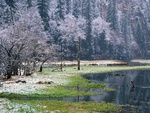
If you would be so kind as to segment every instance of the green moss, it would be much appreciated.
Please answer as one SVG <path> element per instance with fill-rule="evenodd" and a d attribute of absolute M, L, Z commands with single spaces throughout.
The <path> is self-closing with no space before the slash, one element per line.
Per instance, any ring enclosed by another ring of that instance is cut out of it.
<path fill-rule="evenodd" d="M 93 92 L 89 91 L 78 91 L 76 88 L 66 89 L 63 87 L 57 87 L 52 89 L 50 88 L 46 88 L 39 91 L 39 93 L 27 94 L 22 94 L 6 93 L 0 93 L 0 97 L 5 98 L 11 98 L 9 99 L 13 98 L 16 99 L 14 98 L 19 99 L 35 99 L 50 98 L 57 98 L 70 97 L 77 96 L 90 95 L 94 94 Z"/>
<path fill-rule="evenodd" d="M 48 97 L 68 97 L 79 96 L 88 95 L 92 95 L 92 92 L 88 91 L 87 92 L 83 91 L 79 91 L 75 88 L 77 87 L 67 88 L 69 87 L 56 87 L 58 88 L 50 89 L 52 88 L 47 88 L 42 90 L 43 93 L 48 93 L 46 94 L 50 96 Z"/>
<path fill-rule="evenodd" d="M 98 112 L 109 112 L 113 113 L 118 111 L 121 109 L 118 107 L 113 103 L 99 102 L 101 103 L 91 102 L 77 102 L 79 103 L 74 102 L 70 102 L 56 101 L 48 101 L 44 100 L 46 101 L 41 100 L 43 101 L 32 100 L 28 101 L 29 100 L 23 101 L 25 102 L 18 100 L 12 100 L 12 102 L 22 104 L 26 104 L 30 106 L 31 106 L 38 111 L 43 113 L 55 111 L 55 112 L 64 113 L 78 113 L 78 112 L 82 113 L 86 113 L 93 112 L 91 113 Z"/>
<path fill-rule="evenodd" d="M 107 87 L 102 90 L 107 91 L 111 92 L 109 91 L 113 92 L 111 91 L 116 91 L 116 89 L 112 88 L 107 88 Z"/>

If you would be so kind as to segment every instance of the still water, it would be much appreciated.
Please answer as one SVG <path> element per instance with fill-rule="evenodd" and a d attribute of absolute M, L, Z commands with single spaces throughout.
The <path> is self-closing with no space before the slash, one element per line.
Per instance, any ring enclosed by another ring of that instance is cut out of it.
<path fill-rule="evenodd" d="M 90 82 L 99 83 L 105 83 L 107 86 L 108 87 L 116 89 L 116 91 L 110 92 L 105 91 L 102 94 L 90 96 L 75 97 L 67 98 L 63 98 L 64 101 L 73 101 L 77 102 L 82 101 L 90 101 L 99 102 L 103 101 L 108 102 L 113 102 L 117 104 L 118 105 L 123 106 L 121 107 L 125 110 L 124 111 L 123 113 L 150 113 L 150 71 L 121 71 L 119 72 L 108 73 L 102 74 L 88 74 L 83 76 L 84 78 L 89 80 Z M 96 88 L 94 89 L 89 89 L 91 92 L 91 90 L 94 92 L 98 92 L 102 89 Z M 85 89 L 80 89 L 79 87 L 79 90 L 83 90 Z"/>
<path fill-rule="evenodd" d="M 150 113 L 150 71 L 121 71 L 119 72 L 108 73 L 102 74 L 92 74 L 84 75 L 83 77 L 93 82 L 97 82 L 104 83 L 109 87 L 116 89 L 116 91 L 114 92 L 106 92 L 103 94 L 95 96 L 82 97 L 80 100 L 90 101 L 94 101 L 98 102 L 99 101 L 114 102 L 119 105 L 124 105 L 124 109 L 127 110 L 132 108 L 132 111 L 129 112 L 138 113 Z"/>

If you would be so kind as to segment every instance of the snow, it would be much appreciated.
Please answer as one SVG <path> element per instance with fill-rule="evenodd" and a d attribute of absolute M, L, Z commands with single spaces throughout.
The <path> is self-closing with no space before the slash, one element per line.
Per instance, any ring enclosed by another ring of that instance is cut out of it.
<path fill-rule="evenodd" d="M 28 83 L 16 83 L 11 81 L 10 83 L 6 82 L 5 81 L 2 87 L 0 87 L 0 91 L 1 93 L 5 92 L 9 93 L 22 94 L 31 94 L 36 93 L 40 94 L 43 93 L 38 90 L 43 89 L 51 86 L 52 87 L 59 85 L 63 85 L 68 83 L 69 82 L 66 78 L 65 80 L 65 76 L 60 76 L 59 74 L 56 78 L 56 76 L 52 76 L 38 75 L 35 74 L 30 77 L 22 77 L 18 79 L 20 80 L 24 80 Z M 51 81 L 54 83 L 48 84 L 38 84 L 36 83 L 40 81 L 44 82 L 47 81 Z M 14 80 L 16 78 L 15 76 Z"/>
<path fill-rule="evenodd" d="M 25 104 L 21 105 L 23 104 L 18 104 L 10 102 L 8 99 L 1 99 L 0 97 L 0 112 L 3 113 L 18 113 L 22 112 L 26 113 L 30 111 L 30 112 L 35 113 L 37 113 L 37 111 L 29 106 Z M 39 111 L 38 113 L 40 113 Z"/>

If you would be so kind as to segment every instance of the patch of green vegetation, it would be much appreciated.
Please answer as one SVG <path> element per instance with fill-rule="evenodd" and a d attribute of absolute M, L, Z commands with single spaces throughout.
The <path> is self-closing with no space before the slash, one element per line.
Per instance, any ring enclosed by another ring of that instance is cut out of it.
<path fill-rule="evenodd" d="M 102 90 L 112 92 L 117 90 L 113 88 L 111 88 L 106 87 Z"/>
<path fill-rule="evenodd" d="M 71 82 L 65 86 L 68 87 L 74 87 L 87 88 L 98 88 L 102 89 L 106 91 L 113 91 L 115 90 L 111 88 L 107 88 L 105 83 L 91 83 L 93 82 L 86 80 L 88 79 L 85 79 L 80 76 L 74 76 L 70 78 Z"/>
<path fill-rule="evenodd" d="M 58 86 L 60 87 L 55 87 L 54 89 L 48 88 L 46 88 L 40 91 L 43 92 L 45 94 L 49 95 L 49 97 L 71 97 L 78 96 L 82 96 L 85 95 L 83 96 L 87 95 L 85 96 L 90 95 L 94 94 L 90 91 L 81 91 L 83 90 L 79 91 L 78 90 L 76 87 L 70 87 L 72 88 L 68 87 L 64 87 Z"/>
<path fill-rule="evenodd" d="M 85 83 L 80 86 L 83 88 L 99 88 L 103 89 L 107 87 L 106 86 L 104 83 Z"/>
<path fill-rule="evenodd" d="M 24 99 L 35 99 L 50 98 L 58 98 L 69 97 L 80 96 L 84 96 L 82 95 L 86 96 L 96 94 L 90 91 L 79 91 L 75 88 L 68 88 L 68 89 L 65 87 L 58 86 L 54 88 L 46 88 L 39 91 L 39 93 L 27 94 L 23 94 L 7 93 L 0 93 L 0 97 L 5 98 Z M 98 92 L 97 93 L 98 95 Z"/>
<path fill-rule="evenodd" d="M 94 113 L 101 112 L 109 112 L 114 113 L 121 110 L 120 108 L 113 103 L 99 102 L 101 103 L 91 102 L 77 102 L 79 103 L 73 102 L 65 102 L 61 101 L 45 100 L 40 101 L 34 100 L 27 100 L 23 102 L 24 101 L 16 100 L 12 100 L 12 102 L 22 104 L 26 104 L 33 107 L 35 109 L 39 112 L 44 113 L 48 112 L 46 113 L 53 112 L 51 111 L 58 113 L 56 112 L 61 113 L 88 113 L 92 112 L 92 113 L 96 112 Z"/>
<path fill-rule="evenodd" d="M 114 91 L 113 89 L 109 88 L 107 88 L 105 84 L 101 83 L 87 83 L 89 82 L 81 78 L 82 79 L 74 82 L 75 83 L 71 82 L 71 85 L 60 86 L 56 86 L 52 88 L 50 87 L 45 88 L 38 91 L 40 93 L 26 94 L 22 94 L 6 93 L 0 93 L 0 97 L 7 98 L 5 97 L 9 98 L 24 99 L 30 99 L 34 98 L 32 99 L 48 98 L 59 98 L 68 97 L 83 96 L 96 95 L 104 93 L 102 92 L 105 91 Z M 98 88 L 104 90 L 102 91 L 96 92 L 92 92 L 92 90 L 90 90 L 91 89 L 93 88 Z M 86 90 L 84 89 L 90 89 L 89 90 Z M 77 84 L 81 83 L 80 84 L 80 85 Z M 72 76 L 71 78 L 73 79 Z M 79 76 L 78 78 L 80 78 Z M 76 81 L 76 78 L 75 79 Z"/>
<path fill-rule="evenodd" d="M 65 86 L 71 87 L 74 87 L 82 84 L 82 85 L 88 82 L 88 81 L 80 76 L 73 76 L 69 77 L 71 82 Z"/>

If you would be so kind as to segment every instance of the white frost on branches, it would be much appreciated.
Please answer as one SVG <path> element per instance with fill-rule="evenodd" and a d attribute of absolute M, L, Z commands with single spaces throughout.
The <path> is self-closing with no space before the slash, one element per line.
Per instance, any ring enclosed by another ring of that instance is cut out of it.
<path fill-rule="evenodd" d="M 92 35 L 95 37 L 100 36 L 100 35 L 104 30 L 106 33 L 106 39 L 109 40 L 110 40 L 111 35 L 110 37 L 110 35 L 111 31 L 109 27 L 110 24 L 104 20 L 100 17 L 95 18 L 92 22 Z"/>
<path fill-rule="evenodd" d="M 69 14 L 65 16 L 65 20 L 62 20 L 60 23 L 59 29 L 62 35 L 62 38 L 63 40 L 72 41 L 72 40 L 77 41 L 79 37 L 82 39 L 86 38 L 85 37 L 85 34 L 84 29 L 86 21 L 84 18 L 78 17 L 80 18 L 76 18 L 71 14 Z"/>

